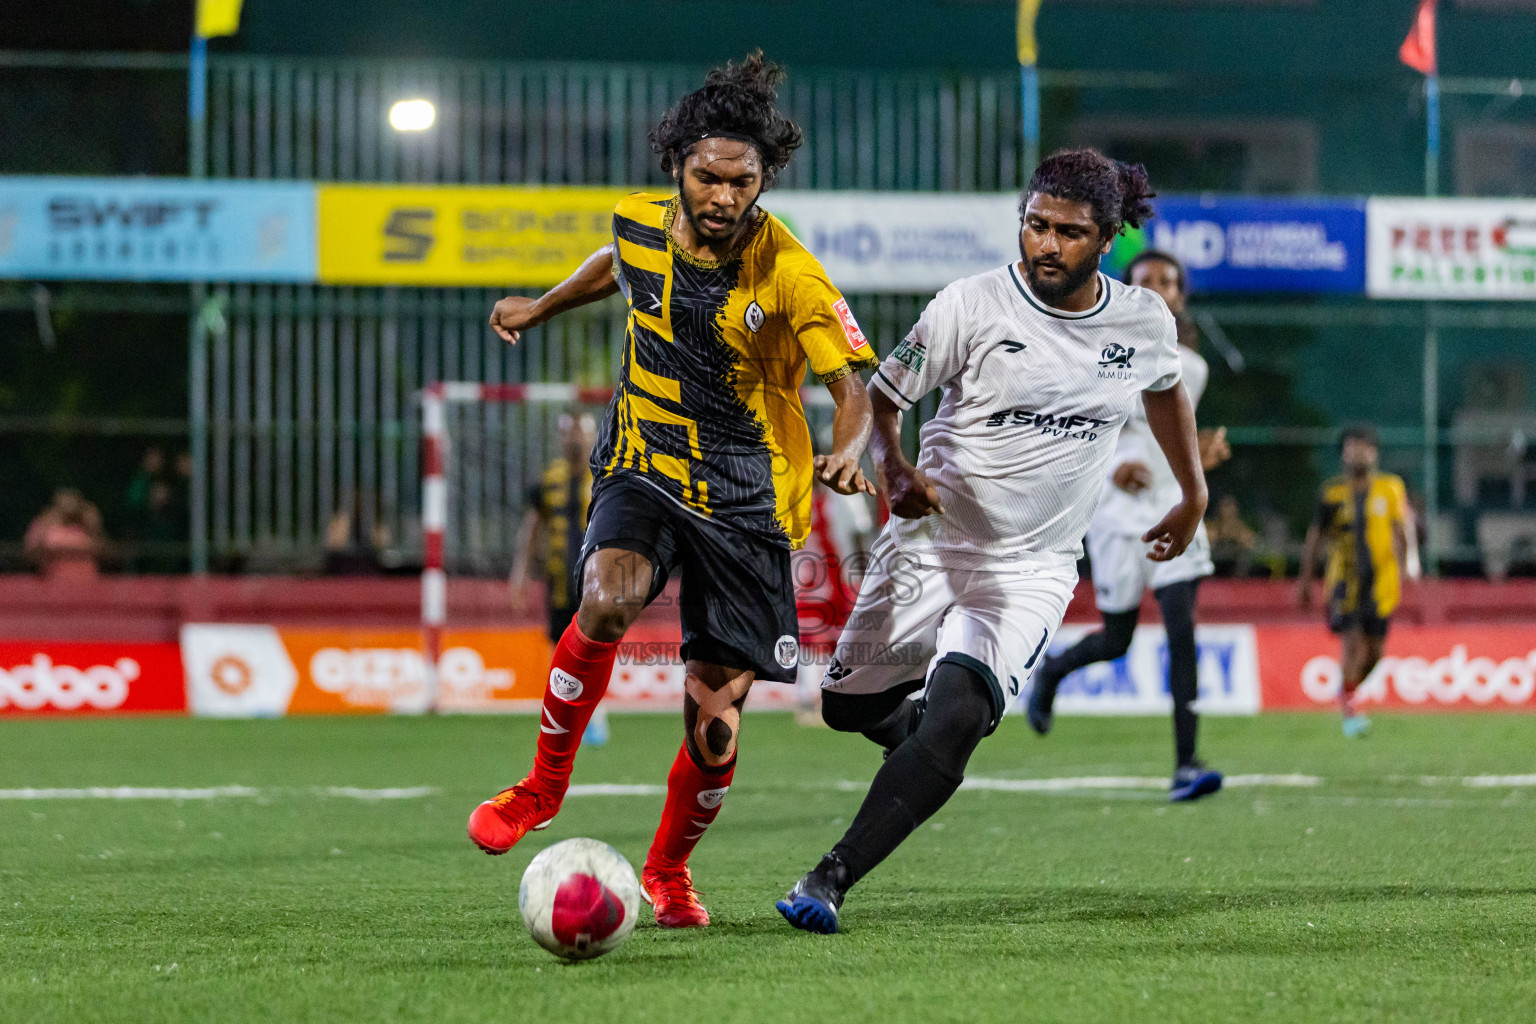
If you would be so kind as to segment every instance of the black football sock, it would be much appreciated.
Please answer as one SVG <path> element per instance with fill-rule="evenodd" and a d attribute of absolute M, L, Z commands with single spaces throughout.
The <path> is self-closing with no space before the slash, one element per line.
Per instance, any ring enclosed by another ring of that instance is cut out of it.
<path fill-rule="evenodd" d="M 1103 613 L 1104 629 L 1090 634 L 1065 651 L 1047 658 L 1037 675 L 1037 686 L 1042 682 L 1053 689 L 1068 674 L 1089 664 L 1116 659 L 1124 655 L 1129 648 L 1139 616 L 1139 609 L 1119 613 Z"/>
<path fill-rule="evenodd" d="M 886 858 L 899 844 L 948 800 L 960 784 L 971 753 L 992 727 L 997 709 L 992 689 L 978 672 L 951 662 L 941 662 L 933 674 L 927 690 L 927 707 L 915 732 L 894 750 L 877 773 L 850 828 L 831 853 L 847 867 L 850 886 Z"/>
<path fill-rule="evenodd" d="M 1173 704 L 1173 723 L 1176 751 L 1176 766 L 1181 767 L 1192 763 L 1195 759 L 1198 724 L 1198 717 L 1192 706 L 1198 695 L 1198 654 L 1195 635 L 1194 611 L 1198 581 L 1188 581 L 1160 588 L 1154 595 L 1160 604 L 1168 640 L 1168 682 Z"/>

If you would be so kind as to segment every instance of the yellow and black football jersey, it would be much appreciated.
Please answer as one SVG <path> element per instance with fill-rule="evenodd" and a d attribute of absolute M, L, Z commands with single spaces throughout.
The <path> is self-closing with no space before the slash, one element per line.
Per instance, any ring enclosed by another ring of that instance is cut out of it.
<path fill-rule="evenodd" d="M 1394 474 L 1374 473 L 1364 491 L 1357 490 L 1346 476 L 1334 478 L 1323 486 L 1315 520 L 1328 549 L 1325 583 L 1332 615 L 1384 619 L 1394 612 L 1399 602 L 1401 585 L 1394 536 L 1397 525 L 1407 523 L 1407 498 L 1403 480 Z"/>
<path fill-rule="evenodd" d="M 554 459 L 546 469 L 539 483 L 530 489 L 529 504 L 538 510 L 546 525 L 547 535 L 545 570 L 548 586 L 548 603 L 552 608 L 573 609 L 579 605 L 578 594 L 573 586 L 572 561 L 581 550 L 591 500 L 592 478 L 586 467 L 562 457 Z"/>
<path fill-rule="evenodd" d="M 630 308 L 621 377 L 592 460 L 595 478 L 636 473 L 694 512 L 798 549 L 809 531 L 813 468 L 811 439 L 798 393 L 808 367 L 826 383 L 876 362 L 875 353 L 819 263 L 778 219 L 762 209 L 730 258 L 717 262 L 700 260 L 676 246 L 670 234 L 678 197 L 636 193 L 619 202 L 614 214 L 615 276 Z"/>

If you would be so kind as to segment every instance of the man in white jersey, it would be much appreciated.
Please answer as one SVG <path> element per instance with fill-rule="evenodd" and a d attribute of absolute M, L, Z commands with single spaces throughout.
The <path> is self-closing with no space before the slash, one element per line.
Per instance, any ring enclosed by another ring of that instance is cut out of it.
<path fill-rule="evenodd" d="M 822 933 L 838 931 L 840 907 L 849 888 L 879 863 L 955 792 L 975 745 L 996 727 L 1010 697 L 1018 694 L 1059 626 L 1076 583 L 1076 563 L 1123 426 L 1139 403 L 1181 487 L 1181 500 L 1144 534 L 1157 562 L 1180 556 L 1197 532 L 1207 502 L 1190 402 L 1181 385 L 1175 321 L 1160 297 L 1101 275 L 1097 263 L 1126 223 L 1137 226 L 1151 214 L 1146 173 L 1087 150 L 1055 153 L 1037 168 L 1021 201 L 1020 262 L 949 285 L 930 304 L 909 336 L 876 372 L 871 393 L 876 422 L 870 444 L 894 515 L 871 552 L 871 566 L 823 684 L 823 716 L 837 730 L 862 732 L 889 751 L 852 825 L 835 847 L 776 906 L 793 926 Z M 942 389 L 938 412 L 922 429 L 918 465 L 907 463 L 900 446 L 900 414 L 935 387 Z"/>
<path fill-rule="evenodd" d="M 1198 581 L 1213 572 L 1209 543 L 1203 523 L 1187 551 L 1166 563 L 1149 560 L 1142 535 L 1180 495 L 1178 482 L 1157 444 L 1145 416 L 1137 411 L 1121 432 L 1104 495 L 1086 536 L 1097 604 L 1105 629 L 1090 634 L 1068 650 L 1047 656 L 1035 675 L 1027 706 L 1029 724 L 1042 736 L 1051 730 L 1053 702 L 1063 677 L 1089 664 L 1123 657 L 1131 646 L 1144 590 L 1151 589 L 1160 606 L 1168 642 L 1168 687 L 1172 698 L 1176 759 L 1169 799 L 1184 802 L 1219 791 L 1224 777 L 1196 758 L 1197 647 L 1195 637 L 1195 606 Z M 1179 350 L 1184 386 L 1193 404 L 1198 407 L 1210 370 L 1193 345 L 1199 335 L 1186 320 L 1187 285 L 1183 265 L 1170 253 L 1149 249 L 1137 255 L 1124 270 L 1124 281 L 1161 295 L 1182 329 Z M 1199 433 L 1202 469 L 1212 469 L 1230 456 L 1224 429 Z"/>

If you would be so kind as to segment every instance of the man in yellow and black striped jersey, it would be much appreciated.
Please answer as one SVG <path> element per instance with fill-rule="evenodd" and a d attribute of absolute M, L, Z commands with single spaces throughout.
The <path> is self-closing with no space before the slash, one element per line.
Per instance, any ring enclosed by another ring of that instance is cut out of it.
<path fill-rule="evenodd" d="M 798 660 L 797 622 L 789 557 L 809 533 L 813 479 L 846 494 L 875 491 L 858 467 L 871 427 L 871 405 L 857 369 L 875 365 L 875 353 L 823 268 L 781 222 L 756 204 L 802 140 L 800 130 L 775 109 L 780 70 L 757 54 L 709 72 L 704 87 L 683 98 L 650 135 L 651 146 L 677 186 L 671 194 L 634 194 L 617 203 L 612 242 L 590 257 L 571 277 L 538 299 L 511 297 L 498 302 L 490 323 L 507 340 L 565 310 L 621 292 L 630 308 L 619 382 L 591 460 L 594 481 L 587 533 L 576 565 L 581 595 L 576 617 L 556 646 L 533 770 L 527 778 L 474 810 L 468 834 L 486 852 L 501 853 L 558 812 L 582 731 L 607 686 L 620 639 L 672 573 L 679 573 L 685 678 L 685 740 L 670 771 L 665 811 L 642 873 L 642 887 L 664 927 L 703 926 L 710 920 L 692 885 L 687 858 L 717 813 L 733 775 L 741 709 L 754 679 L 793 683 Z M 809 367 L 836 401 L 832 451 L 815 457 L 798 393 Z"/>
<path fill-rule="evenodd" d="M 1329 629 L 1342 639 L 1342 684 L 1340 699 L 1345 736 L 1361 736 L 1370 724 L 1354 703 L 1355 691 L 1381 658 L 1390 618 L 1399 603 L 1409 547 L 1408 524 L 1412 519 L 1402 478 L 1377 471 L 1379 443 L 1374 429 L 1364 425 L 1346 428 L 1340 441 L 1344 474 L 1328 481 L 1322 488 L 1315 518 L 1306 537 L 1301 562 L 1299 601 L 1303 608 L 1310 606 L 1313 574 L 1319 549 L 1326 543 L 1327 565 L 1324 579 Z"/>

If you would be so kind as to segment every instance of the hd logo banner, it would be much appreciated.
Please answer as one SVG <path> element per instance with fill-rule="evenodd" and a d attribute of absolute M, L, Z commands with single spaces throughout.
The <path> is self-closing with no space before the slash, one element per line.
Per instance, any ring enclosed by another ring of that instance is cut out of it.
<path fill-rule="evenodd" d="M 214 182 L 169 179 L 20 177 L 0 179 L 0 278 L 162 281 L 228 281 L 311 282 L 316 274 L 315 187 L 312 183 Z"/>
<path fill-rule="evenodd" d="M 594 251 L 612 240 L 612 211 L 627 189 L 320 185 L 319 190 L 319 276 L 321 283 L 341 285 L 399 284 L 429 286 L 550 286 L 560 282 Z"/>

